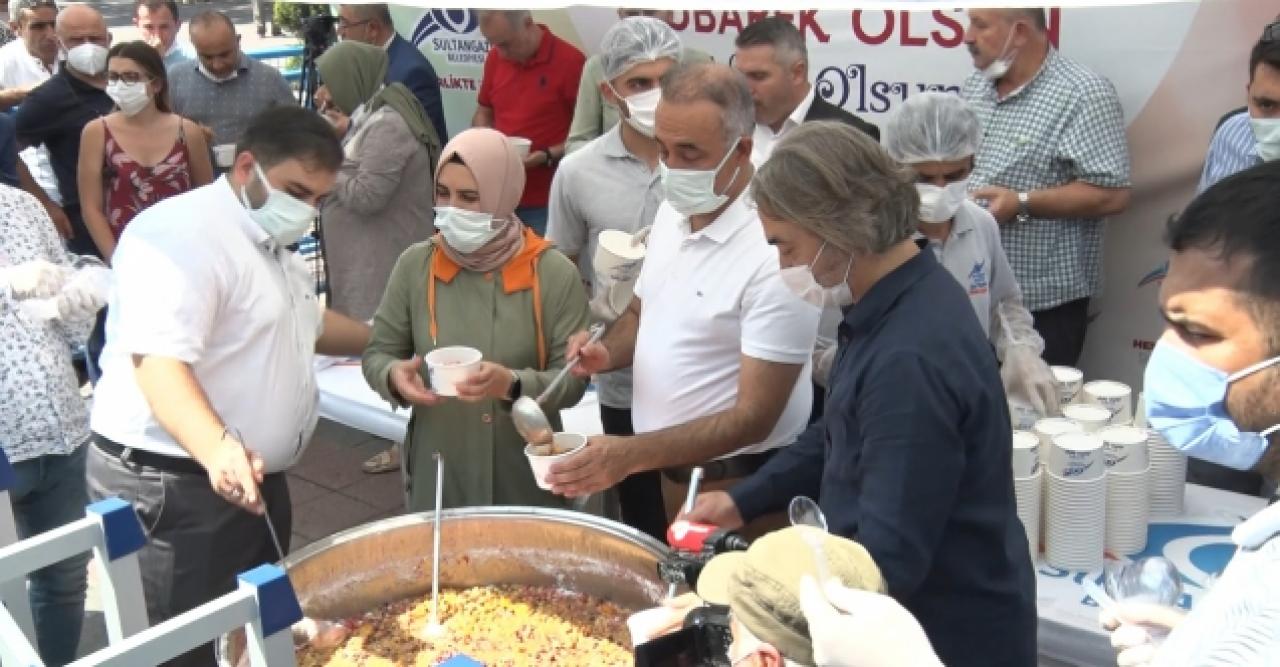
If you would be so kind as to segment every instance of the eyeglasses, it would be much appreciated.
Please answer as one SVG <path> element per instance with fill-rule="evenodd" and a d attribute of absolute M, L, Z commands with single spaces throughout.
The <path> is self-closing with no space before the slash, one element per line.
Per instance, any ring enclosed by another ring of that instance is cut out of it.
<path fill-rule="evenodd" d="M 372 20 L 365 20 L 361 21 L 349 22 L 343 19 L 339 19 L 337 23 L 337 27 L 342 30 L 347 30 L 351 28 L 368 24 Z"/>
<path fill-rule="evenodd" d="M 1280 19 L 1269 24 L 1264 28 L 1260 43 L 1266 44 L 1280 41 Z"/>
<path fill-rule="evenodd" d="M 107 79 L 109 83 L 123 82 L 127 84 L 136 84 L 142 82 L 149 82 L 152 80 L 150 76 L 139 72 L 109 72 L 107 74 Z"/>

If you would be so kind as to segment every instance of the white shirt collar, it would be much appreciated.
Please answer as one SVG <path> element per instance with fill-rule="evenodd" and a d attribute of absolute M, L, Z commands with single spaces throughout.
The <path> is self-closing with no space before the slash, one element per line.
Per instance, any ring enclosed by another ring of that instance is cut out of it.
<path fill-rule="evenodd" d="M 736 199 L 729 204 L 722 213 L 709 224 L 697 232 L 693 232 L 688 219 L 681 217 L 680 222 L 680 228 L 687 241 L 704 237 L 720 245 L 724 244 L 740 230 L 755 219 L 754 212 L 745 201 L 748 193 L 744 190 Z"/>
<path fill-rule="evenodd" d="M 1280 534 L 1280 503 L 1274 503 L 1255 514 L 1234 528 L 1231 536 L 1233 542 L 1243 549 L 1256 550 L 1273 538 Z"/>
<path fill-rule="evenodd" d="M 390 46 L 394 41 L 397 34 L 393 32 L 393 33 L 382 46 L 382 48 L 384 51 L 388 50 Z"/>
<path fill-rule="evenodd" d="M 809 85 L 808 92 L 799 104 L 788 117 L 788 120 L 784 122 L 783 131 L 787 129 L 787 122 L 793 125 L 798 125 L 803 123 L 808 115 L 815 99 L 816 88 L 812 85 Z"/>
<path fill-rule="evenodd" d="M 248 213 L 240 199 L 240 194 L 229 181 L 228 177 L 224 174 L 217 181 L 225 191 L 225 196 L 230 197 L 229 205 L 240 211 L 240 215 L 234 216 L 240 229 L 255 246 L 268 250 L 274 250 L 275 243 L 268 233 L 257 224 Z"/>

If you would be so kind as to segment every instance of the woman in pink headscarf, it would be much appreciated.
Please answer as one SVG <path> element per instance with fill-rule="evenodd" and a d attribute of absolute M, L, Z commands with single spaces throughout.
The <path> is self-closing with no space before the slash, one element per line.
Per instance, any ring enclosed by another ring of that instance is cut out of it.
<path fill-rule="evenodd" d="M 566 506 L 566 500 L 538 488 L 523 453 L 524 440 L 515 429 L 509 413 L 514 398 L 539 395 L 562 366 L 567 338 L 588 325 L 588 302 L 576 266 L 520 222 L 514 212 L 524 187 L 525 172 L 516 150 L 504 135 L 491 129 L 469 129 L 456 136 L 443 150 L 436 173 L 435 237 L 410 247 L 399 257 L 374 320 L 372 336 L 362 362 L 368 384 L 390 403 L 414 407 L 403 449 L 410 480 L 410 511 L 432 507 L 435 478 L 434 452 L 440 451 L 446 461 L 443 494 L 445 506 L 510 505 Z M 430 389 L 422 359 L 436 348 L 459 345 L 481 350 L 485 361 L 458 387 L 458 398 L 440 396 Z M 575 405 L 585 391 L 584 381 L 568 378 L 542 405 L 556 430 L 560 430 L 558 410 Z"/>

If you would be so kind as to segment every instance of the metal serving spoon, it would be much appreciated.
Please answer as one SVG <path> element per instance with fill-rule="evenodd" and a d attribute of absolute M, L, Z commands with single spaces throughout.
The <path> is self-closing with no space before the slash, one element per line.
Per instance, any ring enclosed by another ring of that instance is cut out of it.
<path fill-rule="evenodd" d="M 536 444 L 548 444 L 552 442 L 554 432 L 545 414 L 540 405 L 562 381 L 577 365 L 580 359 L 580 355 L 571 359 L 540 395 L 535 399 L 523 395 L 512 404 L 512 418 L 517 431 L 525 438 L 526 442 Z M 605 331 L 605 325 L 598 323 L 590 328 L 591 336 L 583 347 L 596 343 L 601 339 Z"/>

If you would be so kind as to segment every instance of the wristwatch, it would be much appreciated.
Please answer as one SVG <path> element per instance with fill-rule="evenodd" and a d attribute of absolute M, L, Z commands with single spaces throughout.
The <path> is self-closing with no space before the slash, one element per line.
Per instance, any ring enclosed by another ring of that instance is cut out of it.
<path fill-rule="evenodd" d="M 1026 223 L 1030 221 L 1031 217 L 1029 207 L 1029 192 L 1017 192 L 1018 207 L 1016 219 L 1020 223 Z"/>
<path fill-rule="evenodd" d="M 518 374 L 513 370 L 511 371 L 512 381 L 507 398 L 512 402 L 516 401 L 521 396 L 522 386 L 522 382 Z"/>

